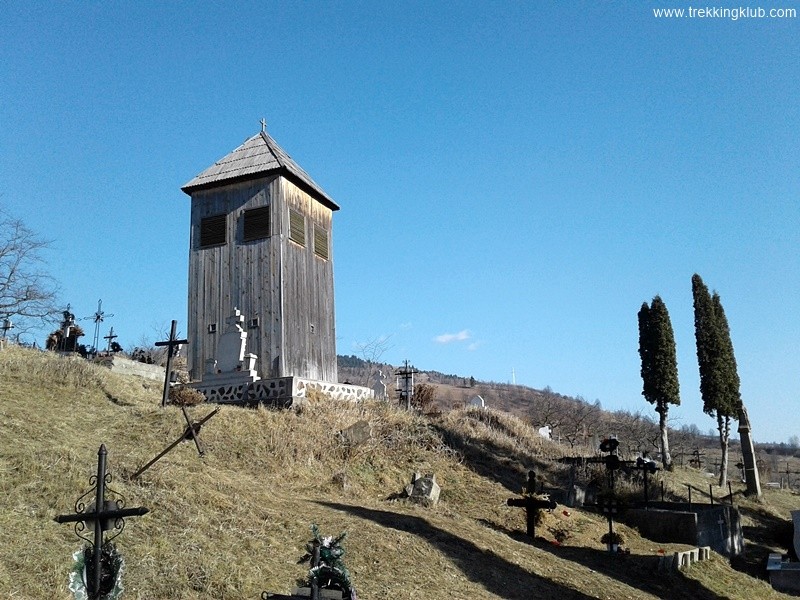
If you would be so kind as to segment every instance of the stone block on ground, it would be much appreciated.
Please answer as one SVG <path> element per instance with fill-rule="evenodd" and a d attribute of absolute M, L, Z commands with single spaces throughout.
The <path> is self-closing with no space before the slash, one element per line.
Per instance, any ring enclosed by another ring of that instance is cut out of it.
<path fill-rule="evenodd" d="M 414 473 L 412 477 L 411 482 L 405 489 L 406 494 L 411 501 L 430 507 L 435 506 L 438 502 L 441 489 L 437 483 L 433 474 L 423 476 L 418 473 Z"/>

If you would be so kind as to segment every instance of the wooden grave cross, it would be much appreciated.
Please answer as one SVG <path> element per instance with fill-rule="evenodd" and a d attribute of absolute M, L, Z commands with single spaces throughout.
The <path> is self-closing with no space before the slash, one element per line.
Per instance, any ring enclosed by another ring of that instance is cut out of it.
<path fill-rule="evenodd" d="M 101 589 L 102 585 L 103 575 L 113 583 L 117 576 L 113 573 L 103 573 L 103 568 L 108 569 L 108 565 L 102 562 L 103 547 L 124 529 L 124 518 L 134 516 L 142 516 L 150 511 L 146 507 L 124 508 L 124 499 L 106 500 L 106 484 L 111 482 L 111 475 L 106 472 L 107 449 L 103 443 L 98 450 L 97 476 L 89 479 L 95 486 L 95 502 L 93 511 L 87 511 L 83 501 L 92 491 L 86 492 L 75 503 L 76 513 L 56 516 L 54 520 L 59 523 L 75 523 L 75 532 L 82 539 L 92 544 L 91 566 L 86 564 L 86 587 L 90 600 L 97 600 L 106 592 Z M 80 533 L 89 527 L 93 527 L 93 540 Z M 120 530 L 108 540 L 104 540 L 105 532 L 113 529 Z"/>
<path fill-rule="evenodd" d="M 535 538 L 535 526 L 537 518 L 537 511 L 540 509 L 547 509 L 552 510 L 556 508 L 557 503 L 552 499 L 541 500 L 534 497 L 536 486 L 536 473 L 531 469 L 528 473 L 528 479 L 525 492 L 523 498 L 512 498 L 507 500 L 507 505 L 513 507 L 521 507 L 525 509 L 526 513 L 526 533 L 530 538 Z"/>
<path fill-rule="evenodd" d="M 155 346 L 159 347 L 163 346 L 167 346 L 167 359 L 164 385 L 161 406 L 166 406 L 168 399 L 172 358 L 175 353 L 176 355 L 180 345 L 188 343 L 187 339 L 178 340 L 176 335 L 177 320 L 172 320 L 171 325 L 170 338 L 166 341 L 156 342 Z"/>
<path fill-rule="evenodd" d="M 131 476 L 132 480 L 137 478 L 159 460 L 180 443 L 186 441 L 193 440 L 195 444 L 200 457 L 204 456 L 205 450 L 199 435 L 201 426 L 220 411 L 220 407 L 216 407 L 214 410 L 199 421 L 193 423 L 190 418 L 184 406 L 181 406 L 182 413 L 187 424 L 187 426 L 182 435 L 169 445 L 160 453 Z"/>

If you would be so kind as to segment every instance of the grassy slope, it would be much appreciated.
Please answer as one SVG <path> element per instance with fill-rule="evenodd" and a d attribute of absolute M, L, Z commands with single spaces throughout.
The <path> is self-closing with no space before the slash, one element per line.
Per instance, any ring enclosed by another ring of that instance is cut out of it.
<path fill-rule="evenodd" d="M 263 590 L 287 593 L 305 568 L 296 564 L 315 521 L 326 536 L 347 530 L 345 562 L 362 599 L 544 598 L 781 598 L 766 583 L 740 572 L 719 556 L 684 573 L 666 575 L 655 572 L 658 549 L 668 552 L 684 547 L 650 543 L 623 526 L 632 554 L 624 557 L 607 555 L 597 540 L 606 527 L 602 518 L 586 510 L 554 511 L 539 530 L 549 540 L 546 526 L 568 521 L 575 535 L 561 547 L 544 539 L 526 543 L 522 510 L 506 507 L 505 500 L 519 490 L 529 467 L 554 480 L 559 469 L 547 460 L 561 451 L 533 434 L 515 418 L 492 413 L 455 411 L 434 422 L 377 404 L 356 405 L 316 401 L 301 413 L 225 408 L 202 428 L 208 457 L 199 460 L 192 445 L 181 444 L 135 482 L 129 476 L 183 432 L 182 417 L 176 408 L 159 409 L 160 385 L 121 377 L 87 363 L 13 348 L 0 353 L 0 468 L 3 509 L 0 513 L 0 598 L 68 599 L 67 577 L 78 542 L 70 526 L 53 523 L 55 514 L 73 512 L 75 499 L 89 488 L 101 442 L 107 444 L 113 488 L 124 495 L 128 506 L 147 506 L 151 513 L 129 520 L 117 544 L 126 561 L 125 599 L 257 599 Z M 431 510 L 386 498 L 402 489 L 413 471 L 434 472 L 443 489 L 440 505 Z M 781 521 L 798 497 L 777 491 L 767 505 L 754 507 L 753 519 L 744 521 L 753 537 L 759 536 L 758 522 Z M 346 449 L 335 433 L 362 418 L 369 421 L 374 436 L 357 449 Z M 762 536 L 758 548 L 765 552 L 772 538 Z M 211 408 L 192 408 L 196 419 Z"/>

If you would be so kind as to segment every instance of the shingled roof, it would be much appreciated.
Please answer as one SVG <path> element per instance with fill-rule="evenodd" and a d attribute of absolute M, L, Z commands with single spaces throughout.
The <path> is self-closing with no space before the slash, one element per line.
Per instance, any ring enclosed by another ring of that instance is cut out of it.
<path fill-rule="evenodd" d="M 181 188 L 188 195 L 195 191 L 262 177 L 273 174 L 280 174 L 290 180 L 330 209 L 335 211 L 340 208 L 322 189 L 264 130 L 247 140 L 240 146 L 192 179 Z"/>

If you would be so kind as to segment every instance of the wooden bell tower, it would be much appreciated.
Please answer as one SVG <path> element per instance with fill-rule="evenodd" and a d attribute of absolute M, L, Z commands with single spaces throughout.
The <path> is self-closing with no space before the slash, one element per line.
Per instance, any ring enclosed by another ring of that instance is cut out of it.
<path fill-rule="evenodd" d="M 340 208 L 267 133 L 262 120 L 262 130 L 183 186 L 182 190 L 191 197 L 191 207 L 188 314 L 189 366 L 192 379 L 201 379 L 206 360 L 216 358 L 217 342 L 225 327 L 226 320 L 237 309 L 241 311 L 247 336 L 247 352 L 257 355 L 256 368 L 261 379 L 292 376 L 337 383 L 332 237 L 332 214 Z"/>

